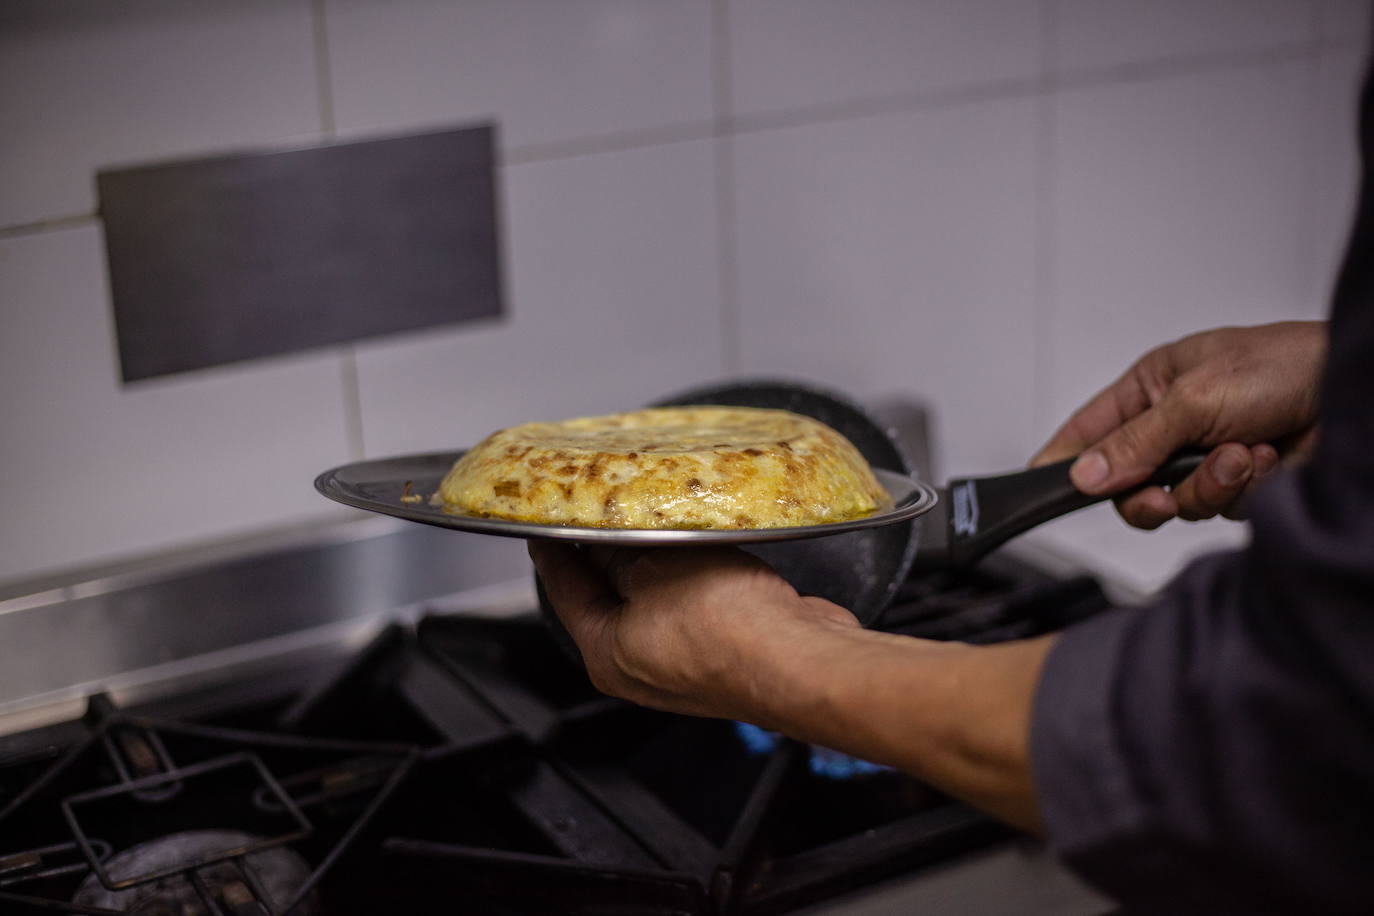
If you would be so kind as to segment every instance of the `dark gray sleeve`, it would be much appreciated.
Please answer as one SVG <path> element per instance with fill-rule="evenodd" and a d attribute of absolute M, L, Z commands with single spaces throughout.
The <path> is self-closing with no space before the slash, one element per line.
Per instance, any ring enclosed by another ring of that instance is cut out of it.
<path fill-rule="evenodd" d="M 1360 542 L 1327 543 L 1334 534 L 1308 515 L 1300 477 L 1279 480 L 1265 492 L 1250 549 L 1197 561 L 1151 606 L 1110 613 L 1066 632 L 1048 660 L 1035 702 L 1031 752 L 1048 835 L 1061 856 L 1088 880 L 1141 913 L 1374 913 L 1374 579 L 1374 529 Z"/>
<path fill-rule="evenodd" d="M 1067 864 L 1136 913 L 1374 913 L 1374 199 L 1368 169 L 1374 158 L 1374 91 L 1365 84 L 1361 136 L 1366 174 L 1354 229 L 1334 298 L 1317 454 L 1301 471 L 1281 474 L 1261 489 L 1252 508 L 1252 543 L 1243 550 L 1197 561 L 1146 607 L 1115 611 L 1065 632 L 1048 658 L 1035 701 L 1031 741 L 1036 782 L 1048 836 Z"/>

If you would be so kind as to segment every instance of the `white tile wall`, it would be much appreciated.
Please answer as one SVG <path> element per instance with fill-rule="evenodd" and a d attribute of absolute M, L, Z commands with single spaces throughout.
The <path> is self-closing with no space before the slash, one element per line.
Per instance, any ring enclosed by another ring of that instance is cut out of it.
<path fill-rule="evenodd" d="M 1219 55 L 1230 55 L 1296 46 L 1311 40 L 1313 21 L 1312 0 L 1108 0 L 1051 0 L 1055 31 L 1055 68 L 1062 72 Z"/>
<path fill-rule="evenodd" d="M 501 323 L 358 345 L 357 360 L 366 451 L 371 456 L 467 447 L 496 429 L 516 423 L 632 409 L 723 373 L 714 198 L 701 189 L 713 187 L 711 141 L 697 141 L 508 167 L 504 173 L 510 283 L 507 319 Z M 515 540 L 505 546 L 514 564 L 524 555 L 524 545 Z"/>
<path fill-rule="evenodd" d="M 90 227 L 0 240 L 0 429 L 0 506 L 0 579 L 182 544 L 188 539 L 215 537 L 270 523 L 327 513 L 329 507 L 310 487 L 314 473 L 347 458 L 337 356 L 325 355 L 266 361 L 120 388 L 100 231 Z"/>
<path fill-rule="evenodd" d="M 1323 53 L 1315 63 L 1313 97 L 1308 116 L 1307 196 L 1310 202 L 1306 240 L 1309 247 L 1307 297 L 1320 307 L 1328 301 L 1353 218 L 1359 179 L 1359 158 L 1357 129 L 1358 97 L 1365 66 L 1365 52 L 1339 47 Z"/>
<path fill-rule="evenodd" d="M 973 84 L 1035 79 L 1040 69 L 1041 27 L 1039 4 L 1025 0 L 736 0 L 729 4 L 733 111 L 738 114 L 827 105 L 874 97 L 941 90 Z"/>
<path fill-rule="evenodd" d="M 91 4 L 74 0 L 7 0 L 0 9 L 0 228 L 94 211 L 93 174 L 100 166 L 256 145 L 312 136 L 319 126 L 308 1 L 136 0 L 114 4 Z"/>
<path fill-rule="evenodd" d="M 1033 392 L 1035 107 L 1033 99 L 999 101 L 741 135 L 736 141 L 740 325 L 739 346 L 745 371 L 807 376 L 860 397 L 914 391 L 937 407 L 940 467 L 959 472 L 1002 470 L 1025 462 L 1032 439 Z"/>
<path fill-rule="evenodd" d="M 709 3 L 704 0 L 483 0 L 410 2 L 400 5 L 372 0 L 328 0 L 327 16 L 336 123 L 341 131 L 388 129 L 500 116 L 504 142 L 515 146 L 707 121 L 713 116 Z"/>
<path fill-rule="evenodd" d="M 1143 595 L 1158 591 L 1197 556 L 1241 546 L 1248 540 L 1248 529 L 1244 524 L 1221 519 L 1192 523 L 1174 520 L 1154 531 L 1143 531 L 1128 526 L 1118 517 L 1110 504 L 1102 504 L 1042 526 L 1023 536 L 1028 541 L 1048 548 Z"/>
<path fill-rule="evenodd" d="M 467 0 L 289 0 L 138 0 L 96 7 L 71 0 L 14 0 L 0 8 L 0 426 L 0 501 L 0 578 L 324 512 L 308 481 L 315 470 L 347 456 L 339 361 L 317 353 L 117 388 L 98 228 L 15 235 L 4 228 L 92 211 L 92 172 L 101 165 L 312 138 L 332 118 L 342 135 L 427 129 L 437 124 L 494 117 L 518 163 L 502 170 L 511 315 L 503 323 L 361 344 L 357 355 L 367 454 L 457 446 L 514 420 L 630 407 L 719 374 L 731 349 L 748 372 L 803 374 L 861 398 L 915 392 L 936 406 L 941 472 L 974 473 L 1017 465 L 1068 411 L 1153 342 L 1216 323 L 1317 314 L 1346 228 L 1355 172 L 1350 109 L 1369 19 L 1365 0 Z M 1139 535 L 1095 509 L 1040 534 L 1144 584 L 1156 584 L 1192 550 L 1243 536 L 1243 528 L 1207 525 Z M 717 80 L 742 132 L 713 140 Z M 1037 98 L 1044 64 L 1066 76 L 1062 89 Z M 210 477 L 219 481 L 191 514 L 181 504 Z M 786 111 L 788 128 L 758 116 Z"/>
<path fill-rule="evenodd" d="M 1053 352 L 1051 414 L 1060 417 L 1122 371 L 1148 347 L 1200 329 L 1230 323 L 1254 323 L 1321 314 L 1305 296 L 1302 258 L 1303 166 L 1307 67 L 1296 62 L 1063 91 L 1058 99 L 1054 178 L 1052 324 Z"/>
<path fill-rule="evenodd" d="M 1217 326 L 1319 316 L 1325 308 L 1310 297 L 1302 215 L 1307 208 L 1304 157 L 1310 70 L 1304 61 L 1062 91 L 1056 102 L 1051 308 L 1052 371 L 1045 434 L 1149 348 L 1191 332 Z M 1105 508 L 1041 528 L 1035 537 L 1071 550 L 1085 549 L 1140 587 L 1157 587 L 1198 550 L 1231 545 L 1244 537 L 1244 528 L 1226 523 L 1173 524 L 1153 536 L 1128 530 Z"/>
<path fill-rule="evenodd" d="M 520 422 L 635 408 L 681 388 L 720 376 L 722 357 L 714 198 L 701 189 L 713 187 L 711 141 L 695 141 L 506 168 L 505 175 L 510 271 L 509 318 L 502 324 L 358 345 L 358 363 L 366 449 L 369 455 L 464 447 L 497 428 Z"/>
<path fill-rule="evenodd" d="M 1362 51 L 1366 48 L 1370 36 L 1371 0 L 1317 0 L 1320 38 L 1324 43 L 1341 45 Z"/>

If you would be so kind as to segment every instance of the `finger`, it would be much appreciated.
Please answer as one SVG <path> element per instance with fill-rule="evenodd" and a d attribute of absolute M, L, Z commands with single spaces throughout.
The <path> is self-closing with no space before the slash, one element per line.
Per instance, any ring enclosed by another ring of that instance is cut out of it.
<path fill-rule="evenodd" d="M 580 552 L 584 561 L 604 575 L 614 589 L 617 585 L 617 579 L 623 570 L 640 552 L 628 547 L 589 544 L 584 546 Z M 620 589 L 616 588 L 618 594 Z"/>
<path fill-rule="evenodd" d="M 608 579 L 572 545 L 549 541 L 529 540 L 528 551 L 554 611 L 579 646 L 594 638 L 620 603 L 620 599 Z"/>
<path fill-rule="evenodd" d="M 1178 505 L 1172 494 L 1160 487 L 1150 487 L 1116 500 L 1116 507 L 1119 515 L 1131 526 L 1145 530 L 1154 530 L 1178 515 Z"/>
<path fill-rule="evenodd" d="M 1191 521 L 1213 518 L 1237 501 L 1254 473 L 1254 461 L 1250 447 L 1239 443 L 1226 443 L 1212 450 L 1204 460 L 1202 465 L 1172 490 L 1179 507 L 1179 517 Z"/>
<path fill-rule="evenodd" d="M 1252 458 L 1254 464 L 1253 479 L 1258 480 L 1267 477 L 1280 467 L 1281 457 L 1276 447 L 1268 443 L 1262 443 L 1251 448 Z"/>
<path fill-rule="evenodd" d="M 611 587 L 624 602 L 635 600 L 652 600 L 646 591 L 663 580 L 667 570 L 674 566 L 674 562 L 690 558 L 692 551 L 672 549 L 633 547 L 587 547 L 584 552 L 589 562 L 605 576 Z M 654 560 L 669 560 L 666 564 Z"/>
<path fill-rule="evenodd" d="M 756 571 L 770 569 L 763 561 L 736 548 L 702 546 L 689 548 L 673 547 L 639 548 L 609 547 L 589 547 L 584 552 L 590 561 L 603 573 L 620 598 L 627 602 L 640 599 L 653 600 L 655 592 L 661 590 L 671 591 L 684 580 L 706 574 L 717 576 L 724 572 L 744 569 Z"/>
<path fill-rule="evenodd" d="M 1254 493 L 1262 482 L 1281 467 L 1281 458 L 1277 449 L 1267 442 L 1251 448 L 1253 471 L 1250 478 L 1240 496 L 1221 512 L 1222 516 L 1230 520 L 1241 521 L 1248 519 L 1248 507 Z"/>
<path fill-rule="evenodd" d="M 1180 398 L 1171 393 L 1157 404 L 1132 418 L 1081 455 L 1070 469 L 1070 477 L 1079 490 L 1091 496 L 1121 492 L 1142 482 L 1174 452 L 1185 445 L 1200 439 L 1202 418 L 1197 412 L 1186 409 Z"/>
<path fill-rule="evenodd" d="M 1029 462 L 1031 467 L 1066 459 L 1077 455 L 1150 406 L 1148 394 L 1140 384 L 1138 374 L 1134 368 L 1101 391 L 1069 418 Z"/>
<path fill-rule="evenodd" d="M 1304 463 L 1314 454 L 1320 434 L 1320 428 L 1315 425 L 1285 438 L 1278 443 L 1278 452 L 1280 456 L 1280 462 L 1283 467 L 1295 467 Z"/>

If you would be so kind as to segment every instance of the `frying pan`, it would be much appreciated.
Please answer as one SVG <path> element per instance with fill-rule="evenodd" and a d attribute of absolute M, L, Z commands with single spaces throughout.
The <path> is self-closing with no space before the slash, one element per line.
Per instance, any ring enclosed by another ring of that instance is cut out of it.
<path fill-rule="evenodd" d="M 747 531 L 631 531 L 538 525 L 448 514 L 425 500 L 460 453 L 448 452 L 364 461 L 325 471 L 314 482 L 321 494 L 342 503 L 427 524 L 514 537 L 548 537 L 621 544 L 666 544 L 735 543 L 766 561 L 803 594 L 821 596 L 851 610 L 864 625 L 874 624 L 913 566 L 968 565 L 1016 535 L 1039 524 L 1107 498 L 1082 495 L 1072 484 L 1067 471 L 1073 460 L 989 477 L 956 479 L 937 492 L 921 482 L 894 439 L 862 409 L 837 393 L 788 380 L 752 379 L 693 389 L 660 401 L 656 406 L 704 404 L 785 409 L 820 420 L 846 436 L 871 463 L 894 503 L 864 519 L 829 525 Z M 1175 456 L 1141 486 L 1176 484 L 1200 464 L 1206 453 L 1189 451 Z"/>
<path fill-rule="evenodd" d="M 936 507 L 936 490 L 917 479 L 909 462 L 887 432 L 858 407 L 837 394 L 790 381 L 750 380 L 694 389 L 659 402 L 655 406 L 704 404 L 785 409 L 817 419 L 840 432 L 859 449 L 888 493 L 891 502 L 865 518 L 820 525 L 746 530 L 627 530 L 548 525 L 451 513 L 427 500 L 461 452 L 447 452 L 368 460 L 325 471 L 314 483 L 324 496 L 349 505 L 435 526 L 518 538 L 552 538 L 611 545 L 732 544 L 741 546 L 768 562 L 803 593 L 821 596 L 850 608 L 866 622 L 872 621 L 893 596 L 908 572 L 915 547 L 913 519 Z"/>
<path fill-rule="evenodd" d="M 820 596 L 851 610 L 866 625 L 874 622 L 893 597 L 910 570 L 918 541 L 920 515 L 938 509 L 934 498 L 920 513 L 893 523 L 832 534 L 814 539 L 740 545 L 767 563 L 802 594 Z M 692 389 L 657 402 L 654 406 L 714 405 L 782 409 L 820 420 L 849 439 L 877 472 L 894 472 L 907 480 L 917 477 L 915 468 L 891 435 L 858 405 L 835 392 L 785 379 L 748 379 Z"/>
<path fill-rule="evenodd" d="M 364 461 L 336 468 L 317 477 L 316 488 L 323 494 L 344 504 L 434 526 L 507 537 L 558 539 L 611 546 L 653 546 L 701 544 L 732 545 L 826 537 L 842 532 L 886 526 L 910 519 L 933 508 L 938 496 L 933 488 L 908 474 L 875 468 L 875 476 L 886 493 L 886 501 L 876 511 L 857 519 L 802 526 L 748 529 L 651 529 L 601 528 L 542 523 L 464 514 L 430 502 L 427 496 L 437 489 L 443 476 L 464 453 L 460 451 L 410 455 Z"/>
<path fill-rule="evenodd" d="M 766 561 L 802 594 L 820 596 L 852 611 L 864 626 L 874 624 L 913 568 L 969 565 L 1017 535 L 1048 521 L 1109 498 L 1084 495 L 1072 483 L 1068 474 L 1073 458 L 1054 464 L 985 477 L 956 479 L 937 491 L 937 503 L 908 520 L 808 540 L 745 544 L 742 548 Z M 790 380 L 752 379 L 693 389 L 658 402 L 654 407 L 702 404 L 786 409 L 822 421 L 847 437 L 875 469 L 916 477 L 917 471 L 891 434 L 853 402 L 837 393 Z M 1203 462 L 1206 451 L 1188 451 L 1175 455 L 1141 486 L 1178 484 Z"/>
<path fill-rule="evenodd" d="M 938 502 L 907 520 L 803 540 L 740 544 L 743 549 L 763 559 L 801 594 L 820 596 L 850 610 L 864 626 L 875 625 L 913 567 L 925 568 L 970 565 L 1011 538 L 1049 520 L 1107 499 L 1081 494 L 1068 478 L 1072 460 L 987 477 L 954 479 L 938 491 Z M 658 402 L 652 406 L 717 405 L 784 409 L 822 421 L 847 437 L 876 471 L 915 477 L 917 473 L 893 436 L 858 406 L 837 393 L 790 380 L 752 379 L 693 389 Z M 1203 462 L 1205 450 L 1177 453 L 1141 486 L 1177 484 Z M 581 654 L 552 609 L 538 576 L 535 580 L 542 612 L 557 642 L 577 660 Z"/>

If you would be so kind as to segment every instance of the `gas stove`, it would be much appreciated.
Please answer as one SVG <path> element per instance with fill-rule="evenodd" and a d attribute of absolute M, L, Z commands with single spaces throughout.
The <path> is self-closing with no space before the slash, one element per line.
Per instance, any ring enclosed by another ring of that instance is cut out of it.
<path fill-rule="evenodd" d="M 1060 872 L 1036 845 L 902 773 L 742 724 L 652 712 L 598 694 L 541 620 L 526 569 L 481 553 L 492 540 L 372 521 L 330 526 L 328 533 L 105 575 L 0 600 L 0 645 L 28 647 L 12 657 L 29 682 L 0 680 L 0 804 L 0 913 L 352 916 L 356 914 L 719 914 L 908 912 L 1105 913 L 1111 908 Z M 1098 612 L 1109 603 L 1094 579 L 1051 572 L 1009 556 L 994 556 L 975 571 L 923 573 L 908 580 L 880 623 L 883 629 L 932 638 L 988 642 L 1036 635 Z M 494 577 L 518 568 L 524 586 L 450 589 L 479 569 Z M 68 654 L 93 641 L 105 645 L 74 679 Z"/>

